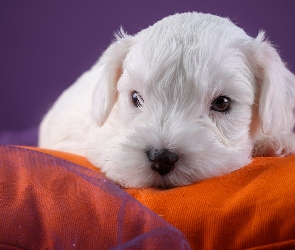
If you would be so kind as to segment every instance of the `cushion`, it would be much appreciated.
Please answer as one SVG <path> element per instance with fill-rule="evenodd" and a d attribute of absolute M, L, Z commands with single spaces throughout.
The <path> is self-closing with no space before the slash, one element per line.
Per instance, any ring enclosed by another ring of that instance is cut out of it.
<path fill-rule="evenodd" d="M 188 186 L 164 190 L 152 188 L 140 189 L 124 189 L 143 204 L 184 233 L 187 237 L 193 249 L 295 249 L 295 155 L 283 158 L 276 158 L 272 157 L 264 158 L 255 158 L 251 164 L 237 171 L 223 176 L 210 179 Z M 48 153 L 69 160 L 97 171 L 99 170 L 93 166 L 84 158 L 64 153 L 37 149 Z"/>
<path fill-rule="evenodd" d="M 108 180 L 101 174 L 82 166 L 84 159 L 77 157 L 73 158 L 80 166 L 69 161 L 32 150 L 10 146 L 0 146 L 0 212 L 1 216 L 0 225 L 0 249 L 190 249 L 185 236 L 177 229 L 148 209 L 112 182 Z"/>
<path fill-rule="evenodd" d="M 122 190 L 116 186 L 116 192 L 127 192 L 155 213 L 156 217 L 164 219 L 186 235 L 192 249 L 295 249 L 295 155 L 284 158 L 255 158 L 252 164 L 232 173 L 200 182 L 189 186 L 163 190 L 153 188 L 139 189 L 128 189 Z M 71 171 L 85 171 L 92 176 L 96 174 L 103 180 L 108 180 L 99 174 L 99 170 L 93 166 L 83 157 L 60 152 L 41 149 L 31 148 L 32 152 L 40 151 L 48 155 L 56 156 L 49 159 L 60 162 L 64 158 L 63 164 L 68 161 L 76 163 L 78 165 L 71 165 Z M 47 169 L 49 164 L 48 160 L 40 162 L 39 172 L 43 168 Z M 52 202 L 57 198 L 53 195 L 45 200 Z M 87 196 L 91 196 L 96 193 L 89 192 Z M 71 226 L 76 227 L 76 219 Z M 86 207 L 93 204 L 87 203 Z M 141 219 L 136 221 L 141 224 Z M 9 156 L 10 162 L 13 157 Z M 101 193 L 100 189 L 95 191 Z M 180 244 L 175 247 L 179 249 Z M 22 176 L 23 172 L 17 175 Z M 68 182 L 73 181 L 69 178 Z M 23 182 L 28 181 L 26 178 Z M 173 241 L 173 237 L 169 240 Z"/>

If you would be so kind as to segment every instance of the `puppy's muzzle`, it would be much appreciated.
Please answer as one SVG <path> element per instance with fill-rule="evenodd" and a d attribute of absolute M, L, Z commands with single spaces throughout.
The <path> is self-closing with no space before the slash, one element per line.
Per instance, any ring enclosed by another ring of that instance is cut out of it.
<path fill-rule="evenodd" d="M 150 147 L 146 149 L 146 151 L 149 161 L 151 161 L 152 162 L 151 169 L 157 172 L 161 175 L 165 175 L 169 173 L 174 167 L 174 165 L 178 160 L 178 156 L 177 154 L 172 152 L 167 149 L 158 150 L 151 147 Z"/>

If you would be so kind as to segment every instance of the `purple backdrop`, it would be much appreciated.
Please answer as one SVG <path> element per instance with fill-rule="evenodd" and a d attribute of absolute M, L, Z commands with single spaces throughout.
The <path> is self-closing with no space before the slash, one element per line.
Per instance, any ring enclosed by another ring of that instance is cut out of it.
<path fill-rule="evenodd" d="M 254 37 L 260 29 L 266 30 L 269 38 L 277 45 L 283 58 L 294 72 L 295 66 L 295 34 L 294 30 L 295 18 L 295 1 L 291 0 L 278 1 L 274 0 L 224 1 L 191 1 L 187 0 L 179 1 L 170 0 L 120 1 L 115 0 L 101 1 L 74 1 L 70 0 L 32 1 L 2 0 L 0 4 L 0 66 L 1 70 L 0 79 L 0 131 L 10 129 L 20 130 L 38 125 L 42 116 L 62 91 L 72 83 L 79 75 L 93 64 L 112 39 L 113 33 L 122 25 L 127 32 L 131 34 L 135 33 L 167 15 L 177 12 L 196 11 L 215 14 L 229 17 Z"/>

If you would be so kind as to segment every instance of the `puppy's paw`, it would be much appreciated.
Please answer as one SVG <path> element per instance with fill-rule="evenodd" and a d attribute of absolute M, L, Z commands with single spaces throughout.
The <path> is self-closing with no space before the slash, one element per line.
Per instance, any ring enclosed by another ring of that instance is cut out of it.
<path fill-rule="evenodd" d="M 256 141 L 254 145 L 253 155 L 254 157 L 271 156 L 280 156 L 282 157 L 290 155 L 295 153 L 295 135 L 290 133 L 283 133 L 285 134 L 280 134 L 273 136 L 263 136 L 261 137 L 257 140 Z"/>

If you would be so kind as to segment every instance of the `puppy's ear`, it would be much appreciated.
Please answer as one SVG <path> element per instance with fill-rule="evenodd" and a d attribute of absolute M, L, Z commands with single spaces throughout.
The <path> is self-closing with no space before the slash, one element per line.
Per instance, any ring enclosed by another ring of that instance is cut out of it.
<path fill-rule="evenodd" d="M 115 35 L 116 40 L 112 43 L 102 55 L 96 65 L 94 65 L 94 69 L 97 73 L 98 79 L 93 93 L 92 106 L 92 116 L 96 123 L 100 126 L 104 124 L 108 117 L 114 105 L 117 100 L 117 94 L 116 85 L 122 73 L 122 64 L 130 48 L 132 41 L 132 36 L 128 36 L 121 28 L 120 33 Z"/>
<path fill-rule="evenodd" d="M 295 97 L 295 76 L 288 70 L 275 49 L 269 42 L 264 39 L 264 33 L 260 32 L 257 38 L 253 42 L 252 51 L 250 60 L 252 68 L 255 73 L 257 80 L 257 91 L 256 100 L 258 103 L 258 116 L 261 129 L 261 133 L 255 134 L 254 143 L 253 156 L 286 156 L 295 153 L 294 117 Z M 253 120 L 255 121 L 255 116 Z"/>
<path fill-rule="evenodd" d="M 258 72 L 260 85 L 259 88 L 259 116 L 263 134 L 271 136 L 280 133 L 291 133 L 294 125 L 295 90 L 295 76 L 288 70 L 275 49 L 264 37 L 264 32 L 260 32 L 256 39 L 254 41 L 254 58 Z"/>

